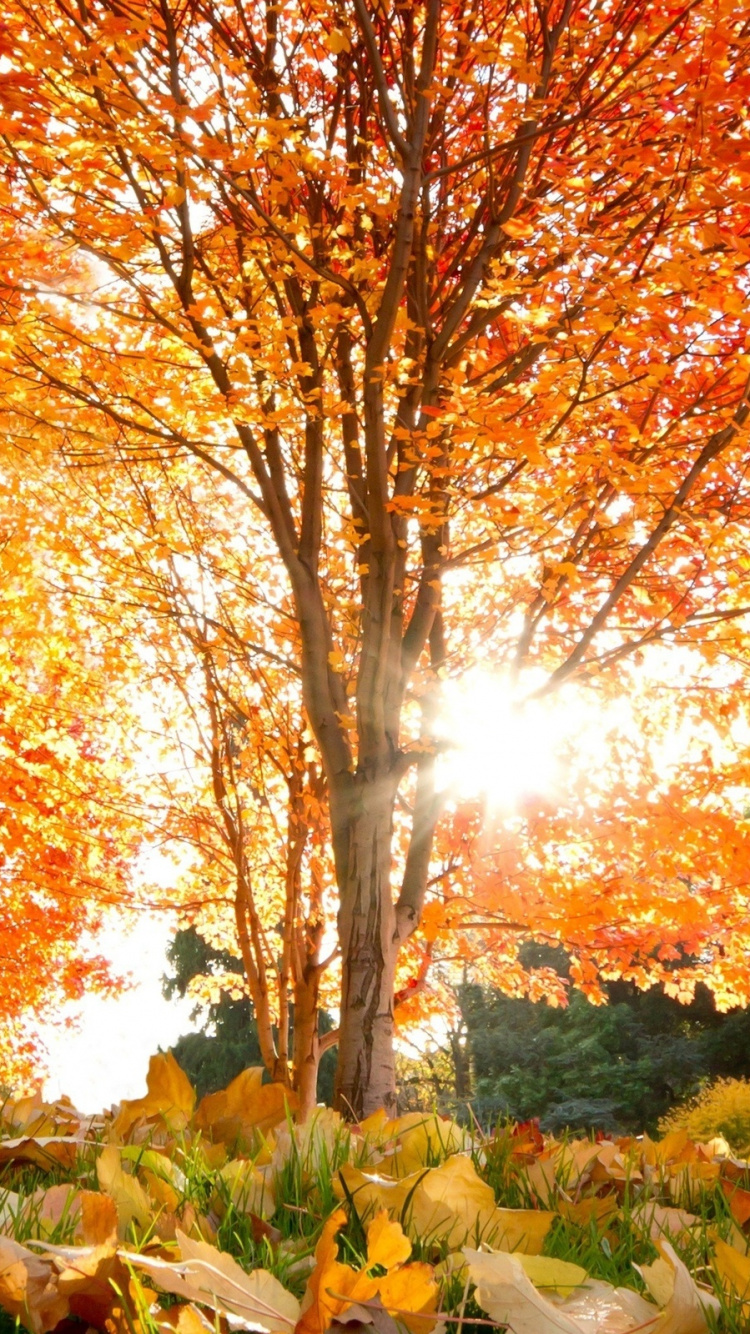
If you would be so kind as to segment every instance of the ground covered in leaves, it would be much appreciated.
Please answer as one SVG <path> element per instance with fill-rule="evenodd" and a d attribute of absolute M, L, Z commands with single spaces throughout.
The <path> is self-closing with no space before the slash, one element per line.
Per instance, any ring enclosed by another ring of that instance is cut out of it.
<path fill-rule="evenodd" d="M 83 1118 L 66 1102 L 44 1105 L 38 1097 L 4 1104 L 0 1129 L 0 1298 L 7 1330 L 15 1323 L 37 1334 L 101 1330 L 109 1334 L 220 1334 L 234 1329 L 272 1334 L 453 1334 L 479 1334 L 504 1326 L 518 1334 L 704 1334 L 737 1334 L 750 1328 L 750 1164 L 735 1158 L 726 1142 L 694 1143 L 683 1130 L 661 1139 L 544 1139 L 533 1124 L 502 1127 L 489 1136 L 427 1113 L 390 1121 L 381 1113 L 352 1128 L 325 1107 L 298 1127 L 281 1085 L 263 1085 L 261 1069 L 246 1070 L 226 1090 L 197 1101 L 191 1085 L 171 1055 L 152 1058 L 146 1096 L 98 1118 Z"/>

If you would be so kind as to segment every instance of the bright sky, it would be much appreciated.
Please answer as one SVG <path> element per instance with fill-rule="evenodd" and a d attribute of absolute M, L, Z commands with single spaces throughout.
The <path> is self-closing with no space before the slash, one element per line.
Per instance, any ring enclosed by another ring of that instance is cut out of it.
<path fill-rule="evenodd" d="M 154 915 L 145 916 L 125 933 L 120 925 L 107 928 L 98 939 L 97 950 L 112 960 L 117 970 L 130 973 L 136 985 L 117 999 L 104 999 L 91 995 L 80 1004 L 69 1005 L 68 1016 L 80 1020 L 76 1029 L 67 1030 L 45 1027 L 41 1032 L 49 1052 L 49 1074 L 42 1091 L 47 1099 L 66 1093 L 81 1111 L 94 1113 L 124 1098 L 139 1097 L 146 1091 L 145 1080 L 150 1055 L 160 1047 L 165 1050 L 182 1034 L 195 1028 L 190 1019 L 192 1001 L 163 999 L 160 980 L 168 968 L 165 952 L 171 931 L 167 921 Z"/>

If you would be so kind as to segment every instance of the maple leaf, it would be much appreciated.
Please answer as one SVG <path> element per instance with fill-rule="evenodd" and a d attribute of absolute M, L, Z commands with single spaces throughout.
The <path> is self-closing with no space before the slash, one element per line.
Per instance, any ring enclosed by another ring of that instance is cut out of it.
<path fill-rule="evenodd" d="M 404 1264 L 411 1253 L 411 1245 L 397 1222 L 390 1221 L 385 1210 L 379 1211 L 367 1227 L 367 1260 L 359 1272 L 337 1260 L 338 1247 L 334 1238 L 347 1218 L 343 1210 L 337 1210 L 326 1222 L 315 1252 L 316 1266 L 309 1279 L 296 1334 L 324 1334 L 333 1320 L 338 1319 L 351 1305 L 370 1301 L 377 1296 L 386 1310 L 391 1312 L 415 1334 L 429 1334 L 436 1322 L 430 1313 L 436 1309 L 438 1290 L 431 1266 L 417 1263 Z M 370 1272 L 379 1266 L 387 1272 L 378 1278 Z"/>
<path fill-rule="evenodd" d="M 181 1130 L 190 1119 L 195 1106 L 196 1094 L 171 1052 L 154 1054 L 150 1059 L 147 1080 L 148 1092 L 143 1098 L 123 1101 L 113 1127 L 115 1134 L 124 1139 L 139 1120 L 161 1120 L 172 1130 Z"/>

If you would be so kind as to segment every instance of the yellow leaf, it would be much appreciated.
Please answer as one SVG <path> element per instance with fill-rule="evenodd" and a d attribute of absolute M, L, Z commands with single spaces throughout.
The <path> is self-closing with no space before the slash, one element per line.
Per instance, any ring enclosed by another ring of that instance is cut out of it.
<path fill-rule="evenodd" d="M 117 1234 L 118 1219 L 115 1201 L 107 1194 L 87 1190 L 80 1193 L 80 1218 L 79 1229 L 84 1241 L 87 1245 L 101 1245 L 113 1242 Z"/>
<path fill-rule="evenodd" d="M 575 1203 L 570 1203 L 564 1199 L 559 1202 L 558 1211 L 566 1220 L 580 1227 L 588 1228 L 593 1220 L 599 1225 L 618 1211 L 618 1201 L 616 1195 L 610 1194 L 603 1196 L 588 1196 Z"/>
<path fill-rule="evenodd" d="M 633 1222 L 655 1240 L 666 1235 L 677 1239 L 689 1237 L 690 1231 L 699 1221 L 697 1216 L 684 1210 L 663 1206 L 654 1201 L 645 1201 L 632 1211 Z"/>
<path fill-rule="evenodd" d="M 77 1136 L 40 1137 L 7 1139 L 0 1142 L 0 1165 L 9 1162 L 30 1162 L 45 1171 L 49 1171 L 57 1167 L 74 1168 L 81 1141 Z"/>
<path fill-rule="evenodd" d="M 469 1239 L 478 1242 L 484 1234 L 487 1219 L 493 1216 L 495 1208 L 494 1191 L 477 1176 L 473 1161 L 466 1155 L 456 1154 L 438 1167 L 426 1171 L 413 1194 L 408 1220 L 409 1234 L 414 1237 L 445 1242 L 454 1250 Z"/>
<path fill-rule="evenodd" d="M 295 1110 L 297 1103 L 296 1095 L 279 1083 L 262 1084 L 263 1067 L 251 1067 L 244 1071 L 224 1090 L 203 1098 L 195 1114 L 195 1126 L 213 1139 L 227 1143 L 250 1138 L 255 1130 L 263 1135 L 286 1119 L 288 1110 Z"/>
<path fill-rule="evenodd" d="M 395 1176 L 406 1176 L 420 1167 L 434 1163 L 437 1158 L 446 1158 L 468 1146 L 468 1137 L 464 1129 L 452 1121 L 433 1114 L 417 1113 L 408 1114 L 387 1124 L 384 1130 L 388 1138 L 397 1139 L 399 1145 L 393 1156 L 382 1164 L 383 1170 L 391 1172 Z"/>
<path fill-rule="evenodd" d="M 741 1253 L 721 1239 L 716 1240 L 713 1265 L 722 1282 L 723 1286 L 730 1289 L 742 1299 L 750 1297 L 750 1255 Z"/>
<path fill-rule="evenodd" d="M 329 50 L 335 54 L 348 51 L 352 48 L 349 38 L 345 32 L 339 29 L 333 29 L 326 39 L 326 44 Z"/>
<path fill-rule="evenodd" d="M 295 1334 L 325 1334 L 333 1319 L 355 1300 L 369 1301 L 377 1292 L 377 1281 L 342 1264 L 337 1259 L 338 1251 L 335 1236 L 346 1221 L 344 1210 L 337 1210 L 326 1222 L 315 1252 L 315 1268 L 310 1276 L 302 1306 L 302 1314 Z"/>
<path fill-rule="evenodd" d="M 398 1180 L 371 1172 L 365 1172 L 346 1162 L 339 1170 L 338 1179 L 334 1181 L 334 1189 L 338 1199 L 342 1199 L 348 1195 L 353 1199 L 356 1210 L 361 1219 L 367 1219 L 376 1209 L 385 1208 L 391 1213 L 400 1215 L 409 1194 L 417 1183 L 425 1174 L 419 1172 Z"/>
<path fill-rule="evenodd" d="M 49 1260 L 34 1254 L 8 1237 L 0 1237 L 0 1306 L 12 1316 L 16 1317 L 35 1334 L 41 1334 L 52 1329 L 69 1314 L 68 1300 L 60 1294 L 55 1273 Z"/>
<path fill-rule="evenodd" d="M 138 1253 L 122 1253 L 122 1257 L 134 1267 L 146 1271 L 163 1290 L 210 1307 L 219 1313 L 238 1317 L 246 1329 L 264 1330 L 269 1334 L 292 1334 L 300 1315 L 300 1303 L 270 1272 L 260 1269 L 246 1273 L 234 1258 L 205 1242 L 193 1240 L 178 1230 L 177 1235 L 181 1256 L 180 1262 L 171 1262 Z"/>
<path fill-rule="evenodd" d="M 123 1140 L 139 1119 L 163 1118 L 171 1129 L 181 1130 L 191 1118 L 195 1104 L 195 1091 L 171 1053 L 158 1053 L 150 1058 L 147 1080 L 148 1094 L 141 1099 L 123 1101 L 113 1127 L 115 1134 Z"/>
<path fill-rule="evenodd" d="M 217 1121 L 226 1117 L 239 1117 L 256 1096 L 263 1084 L 263 1066 L 248 1066 L 230 1085 L 216 1093 L 209 1093 L 200 1100 L 195 1116 L 195 1124 L 198 1130 L 208 1130 Z"/>
<path fill-rule="evenodd" d="M 507 1325 L 517 1334 L 588 1334 L 593 1329 L 633 1329 L 641 1325 L 651 1329 L 658 1314 L 657 1308 L 633 1291 L 614 1288 L 604 1283 L 592 1283 L 562 1301 L 552 1301 L 539 1291 L 525 1271 L 522 1257 L 506 1253 L 479 1252 L 466 1249 L 464 1253 L 471 1279 L 476 1283 L 476 1301 L 499 1325 Z"/>
<path fill-rule="evenodd" d="M 245 1159 L 236 1159 L 227 1163 L 218 1174 L 218 1178 L 228 1186 L 229 1200 L 238 1212 L 257 1215 L 264 1218 L 269 1218 L 275 1210 L 275 1199 L 272 1182 L 254 1163 Z M 223 1215 L 224 1210 L 224 1200 L 217 1191 L 211 1202 L 211 1208 Z"/>
<path fill-rule="evenodd" d="M 547 1234 L 556 1216 L 554 1212 L 542 1210 L 501 1208 L 497 1207 L 486 1222 L 483 1235 L 487 1243 L 497 1250 L 534 1255 L 540 1254 Z"/>
<path fill-rule="evenodd" d="M 135 1220 L 141 1227 L 147 1228 L 151 1221 L 153 1210 L 145 1190 L 135 1178 L 126 1174 L 122 1167 L 119 1148 L 115 1145 L 108 1145 L 103 1150 L 96 1162 L 97 1176 L 101 1190 L 113 1199 L 117 1210 L 119 1235 L 123 1238 L 131 1222 Z"/>
<path fill-rule="evenodd" d="M 471 1159 L 462 1154 L 455 1154 L 439 1167 L 428 1169 L 397 1179 L 363 1171 L 345 1163 L 340 1170 L 341 1185 L 334 1183 L 338 1197 L 350 1196 L 360 1218 L 365 1219 L 378 1209 L 386 1209 L 403 1222 L 408 1236 L 415 1240 L 444 1243 L 454 1250 L 468 1241 L 483 1240 L 499 1249 L 539 1254 L 555 1215 L 549 1211 L 499 1208 L 495 1206 L 493 1189 L 480 1179 Z"/>
<path fill-rule="evenodd" d="M 717 1316 L 721 1305 L 713 1295 L 698 1288 L 690 1273 L 667 1241 L 656 1241 L 660 1256 L 652 1265 L 637 1266 L 650 1293 L 663 1308 L 658 1334 L 707 1334 L 709 1326 L 706 1317 L 706 1311 L 712 1311 Z"/>
<path fill-rule="evenodd" d="M 367 1228 L 367 1251 L 369 1268 L 379 1265 L 388 1270 L 408 1260 L 412 1249 L 411 1243 L 405 1235 L 399 1223 L 389 1221 L 387 1210 L 381 1209 Z"/>
<path fill-rule="evenodd" d="M 542 1288 L 556 1292 L 562 1296 L 568 1296 L 587 1280 L 587 1271 L 582 1267 L 572 1263 L 542 1256 L 519 1254 L 517 1258 L 527 1276 L 537 1288 Z"/>
<path fill-rule="evenodd" d="M 378 1280 L 378 1295 L 383 1305 L 400 1325 L 404 1325 L 414 1334 L 428 1334 L 434 1327 L 437 1321 L 430 1314 L 436 1310 L 439 1291 L 432 1266 L 422 1263 L 413 1263 L 396 1270 Z"/>

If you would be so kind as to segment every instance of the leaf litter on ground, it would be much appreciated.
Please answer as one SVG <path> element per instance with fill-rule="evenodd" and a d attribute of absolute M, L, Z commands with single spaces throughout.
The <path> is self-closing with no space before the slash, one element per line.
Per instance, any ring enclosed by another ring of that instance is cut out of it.
<path fill-rule="evenodd" d="M 224 1090 L 200 1100 L 171 1054 L 151 1059 L 146 1094 L 96 1118 L 84 1118 L 65 1100 L 47 1105 L 38 1097 L 7 1103 L 0 1116 L 0 1309 L 31 1334 L 71 1334 L 71 1320 L 107 1334 L 209 1334 L 241 1329 L 266 1334 L 420 1334 L 502 1328 L 521 1334 L 742 1334 L 750 1321 L 750 1169 L 723 1140 L 697 1145 L 679 1130 L 662 1138 L 544 1137 L 534 1123 L 500 1126 L 488 1136 L 430 1112 L 391 1119 L 381 1112 L 354 1127 L 323 1106 L 297 1125 L 295 1099 L 283 1086 L 264 1083 L 262 1069 L 247 1069 Z"/>

